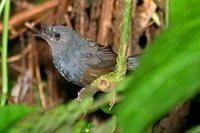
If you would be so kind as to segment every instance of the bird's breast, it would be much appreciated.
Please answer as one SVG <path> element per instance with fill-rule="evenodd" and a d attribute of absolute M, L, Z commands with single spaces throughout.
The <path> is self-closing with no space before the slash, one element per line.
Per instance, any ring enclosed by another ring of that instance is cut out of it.
<path fill-rule="evenodd" d="M 76 84 L 80 86 L 82 86 L 81 80 L 80 77 L 82 77 L 83 70 L 82 69 L 81 64 L 79 59 L 81 58 L 77 56 L 79 55 L 74 54 L 70 55 L 66 53 L 63 54 L 55 55 L 53 57 L 53 62 L 55 66 L 62 76 L 66 78 L 67 80 Z"/>

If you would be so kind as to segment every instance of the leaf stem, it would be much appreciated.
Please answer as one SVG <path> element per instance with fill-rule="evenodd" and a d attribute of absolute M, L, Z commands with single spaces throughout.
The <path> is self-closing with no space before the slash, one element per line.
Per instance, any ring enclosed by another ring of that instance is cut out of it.
<path fill-rule="evenodd" d="M 2 91 L 1 102 L 1 106 L 4 106 L 6 102 L 8 89 L 8 76 L 7 61 L 7 57 L 8 41 L 8 26 L 9 22 L 10 6 L 10 0 L 7 0 L 5 4 L 5 7 L 3 17 L 3 24 L 4 28 L 3 26 L 2 42 Z"/>

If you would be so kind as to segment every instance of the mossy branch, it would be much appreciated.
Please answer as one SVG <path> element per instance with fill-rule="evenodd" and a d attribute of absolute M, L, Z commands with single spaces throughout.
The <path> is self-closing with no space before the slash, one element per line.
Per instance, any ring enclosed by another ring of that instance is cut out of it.
<path fill-rule="evenodd" d="M 120 47 L 118 53 L 116 69 L 116 73 L 120 76 L 120 75 L 124 75 L 126 71 L 126 64 L 127 52 L 129 36 L 131 30 L 130 26 L 131 28 L 131 17 L 133 4 L 133 0 L 125 0 L 124 7 L 123 19 L 122 23 L 120 39 Z"/>

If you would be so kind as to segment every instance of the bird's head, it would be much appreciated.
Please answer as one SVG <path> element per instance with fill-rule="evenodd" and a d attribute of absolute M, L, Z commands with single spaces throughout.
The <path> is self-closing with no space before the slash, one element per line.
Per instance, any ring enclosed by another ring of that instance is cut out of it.
<path fill-rule="evenodd" d="M 42 26 L 41 28 L 41 32 L 37 34 L 34 34 L 34 36 L 39 37 L 47 41 L 48 45 L 51 47 L 52 51 L 53 52 L 62 51 L 67 49 L 72 46 L 77 45 L 77 41 L 79 43 L 81 41 L 81 37 L 75 31 L 70 28 L 66 26 Z"/>

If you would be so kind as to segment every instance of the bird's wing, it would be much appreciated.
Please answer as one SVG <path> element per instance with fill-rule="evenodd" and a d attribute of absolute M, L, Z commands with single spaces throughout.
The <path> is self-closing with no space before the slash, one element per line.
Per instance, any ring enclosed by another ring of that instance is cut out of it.
<path fill-rule="evenodd" d="M 116 58 L 117 56 L 110 48 L 102 46 L 99 44 L 90 40 L 87 40 L 87 48 L 86 52 L 82 55 L 81 60 L 83 65 L 88 68 L 94 68 L 98 69 L 107 68 L 115 66 L 116 62 Z"/>
<path fill-rule="evenodd" d="M 87 45 L 88 43 L 88 48 L 87 50 L 81 58 L 81 61 L 84 67 L 84 69 L 83 74 L 81 78 L 83 83 L 87 85 L 88 84 L 89 84 L 100 76 L 108 73 L 114 71 L 115 66 L 116 62 L 116 58 L 117 56 L 110 48 L 104 47 L 97 43 L 92 41 L 88 40 Z"/>

